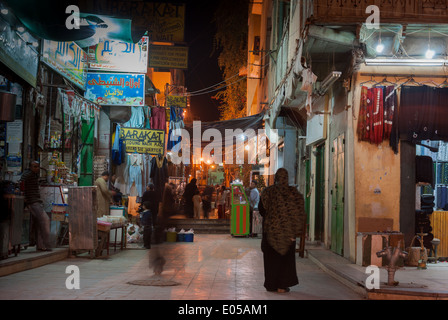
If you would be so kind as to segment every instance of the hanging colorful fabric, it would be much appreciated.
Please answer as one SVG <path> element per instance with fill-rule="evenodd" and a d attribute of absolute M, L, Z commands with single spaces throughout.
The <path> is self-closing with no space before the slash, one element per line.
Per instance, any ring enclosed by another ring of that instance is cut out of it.
<path fill-rule="evenodd" d="M 395 88 L 394 86 L 389 86 L 385 88 L 384 93 L 384 134 L 383 139 L 385 140 L 389 140 L 391 134 L 393 122 L 394 114 L 396 106 L 397 97 L 396 93 Z"/>
<path fill-rule="evenodd" d="M 367 119 L 367 104 L 368 92 L 368 88 L 364 86 L 362 86 L 361 91 L 361 99 L 359 112 L 357 130 L 358 140 L 361 141 L 366 141 L 368 140 Z"/>
<path fill-rule="evenodd" d="M 383 91 L 381 87 L 377 88 L 372 88 L 373 94 L 373 102 L 372 123 L 371 138 L 370 142 L 376 144 L 381 144 L 383 140 L 383 120 L 384 116 L 383 105 Z"/>

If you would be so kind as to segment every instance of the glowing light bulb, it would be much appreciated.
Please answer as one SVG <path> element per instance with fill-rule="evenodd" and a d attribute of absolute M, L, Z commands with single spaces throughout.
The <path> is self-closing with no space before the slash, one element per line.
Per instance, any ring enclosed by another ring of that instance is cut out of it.
<path fill-rule="evenodd" d="M 428 50 L 427 50 L 425 55 L 427 59 L 432 59 L 434 57 L 435 53 L 435 51 L 430 49 L 429 47 Z"/>
<path fill-rule="evenodd" d="M 382 53 L 384 49 L 384 46 L 381 42 L 377 45 L 376 50 L 378 53 Z"/>

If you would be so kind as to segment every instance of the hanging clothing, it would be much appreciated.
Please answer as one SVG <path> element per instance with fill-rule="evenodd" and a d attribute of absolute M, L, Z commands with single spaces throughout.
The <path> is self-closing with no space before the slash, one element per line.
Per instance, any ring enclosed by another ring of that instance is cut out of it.
<path fill-rule="evenodd" d="M 140 154 L 134 153 L 129 156 L 129 171 L 128 190 L 128 194 L 130 194 L 131 188 L 134 183 L 137 191 L 139 197 L 142 197 L 143 193 L 142 180 L 142 171 L 143 162 L 142 155 Z"/>
<path fill-rule="evenodd" d="M 122 125 L 125 127 L 130 128 L 144 128 L 145 124 L 145 118 L 144 111 L 142 106 L 132 106 L 131 111 L 132 111 L 130 120 Z"/>
<path fill-rule="evenodd" d="M 369 96 L 369 91 L 367 87 L 363 86 L 362 85 L 361 92 L 361 96 L 359 114 L 358 119 L 357 130 L 358 140 L 361 141 L 368 141 L 368 131 L 370 128 L 368 130 L 367 115 L 367 107 L 368 103 L 367 103 Z"/>
<path fill-rule="evenodd" d="M 151 161 L 151 171 L 150 175 L 153 183 L 155 187 L 155 190 L 158 194 L 160 199 L 163 199 L 163 193 L 165 185 L 168 181 L 168 174 L 167 161 L 166 157 L 161 158 L 161 154 L 153 157 Z"/>
<path fill-rule="evenodd" d="M 151 174 L 151 164 L 152 156 L 148 154 L 144 154 L 142 158 L 143 159 L 143 163 L 142 182 L 142 191 L 145 192 L 147 187 L 151 181 L 150 178 L 151 180 L 150 172 Z"/>
<path fill-rule="evenodd" d="M 179 134 L 181 133 L 180 129 L 184 128 L 183 113 L 183 109 L 179 107 L 170 107 L 170 116 L 169 131 L 167 145 L 167 149 L 171 151 L 173 147 L 180 142 L 182 138 Z M 172 133 L 174 132 L 177 136 L 176 138 L 172 138 Z"/>
<path fill-rule="evenodd" d="M 151 110 L 151 123 L 150 125 L 152 129 L 155 129 L 162 130 L 166 131 L 166 111 L 164 107 L 152 107 Z"/>
<path fill-rule="evenodd" d="M 386 140 L 390 140 L 394 116 L 395 109 L 397 104 L 397 98 L 396 91 L 394 86 L 388 86 L 383 89 L 384 102 L 384 134 L 383 139 Z"/>
<path fill-rule="evenodd" d="M 135 196 L 129 196 L 128 199 L 128 215 L 137 216 L 139 215 L 138 211 L 139 205 L 137 202 L 137 197 Z"/>
<path fill-rule="evenodd" d="M 401 86 L 400 103 L 399 128 L 400 135 L 407 140 L 413 143 L 419 142 L 423 140 L 445 140 L 448 136 L 447 126 L 443 124 L 448 115 L 445 106 L 448 99 L 448 88 L 435 88 L 427 86 Z"/>
<path fill-rule="evenodd" d="M 369 118 L 371 118 L 370 142 L 374 144 L 380 144 L 383 139 L 383 118 L 384 114 L 383 109 L 383 91 L 381 87 L 376 88 L 371 88 L 373 95 L 373 101 L 369 104 L 370 108 L 369 107 L 370 112 L 368 114 Z"/>
<path fill-rule="evenodd" d="M 151 108 L 148 106 L 144 106 L 143 108 L 145 119 L 145 128 L 147 129 L 151 129 Z"/>
<path fill-rule="evenodd" d="M 114 140 L 112 150 L 112 160 L 114 164 L 119 165 L 122 163 L 123 159 L 122 160 L 123 148 L 123 141 L 120 137 L 120 126 L 118 125 L 117 124 L 115 134 L 113 138 Z"/>

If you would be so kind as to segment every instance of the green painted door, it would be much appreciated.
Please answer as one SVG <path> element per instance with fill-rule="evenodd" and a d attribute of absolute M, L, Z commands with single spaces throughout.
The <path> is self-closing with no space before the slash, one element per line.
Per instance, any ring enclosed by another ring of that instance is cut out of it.
<path fill-rule="evenodd" d="M 93 165 L 94 143 L 94 136 L 95 118 L 91 118 L 89 122 L 82 120 L 82 141 L 83 145 L 81 150 L 80 161 L 80 167 L 79 180 L 78 182 L 79 186 L 92 186 L 94 181 L 93 180 Z"/>
<path fill-rule="evenodd" d="M 344 193 L 345 189 L 344 180 L 345 171 L 344 166 L 345 162 L 344 145 L 344 134 L 333 140 L 332 151 L 333 176 L 331 190 L 332 197 L 331 210 L 331 250 L 338 254 L 343 255 L 344 220 Z"/>
<path fill-rule="evenodd" d="M 309 222 L 310 204 L 310 199 L 311 179 L 311 171 L 310 160 L 306 160 L 306 181 L 305 190 L 306 194 L 304 194 L 305 200 L 305 211 L 307 215 L 307 222 Z"/>
<path fill-rule="evenodd" d="M 324 218 L 325 196 L 325 144 L 316 147 L 316 156 L 315 189 L 315 240 L 323 241 L 324 227 Z"/>

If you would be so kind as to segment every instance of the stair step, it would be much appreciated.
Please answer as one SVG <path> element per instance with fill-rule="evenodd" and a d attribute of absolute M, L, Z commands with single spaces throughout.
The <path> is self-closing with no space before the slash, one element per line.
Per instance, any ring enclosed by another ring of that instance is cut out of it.
<path fill-rule="evenodd" d="M 222 219 L 169 219 L 167 226 L 168 228 L 175 227 L 177 232 L 181 229 L 188 230 L 193 229 L 195 233 L 200 234 L 223 234 L 230 233 L 230 220 Z"/>

